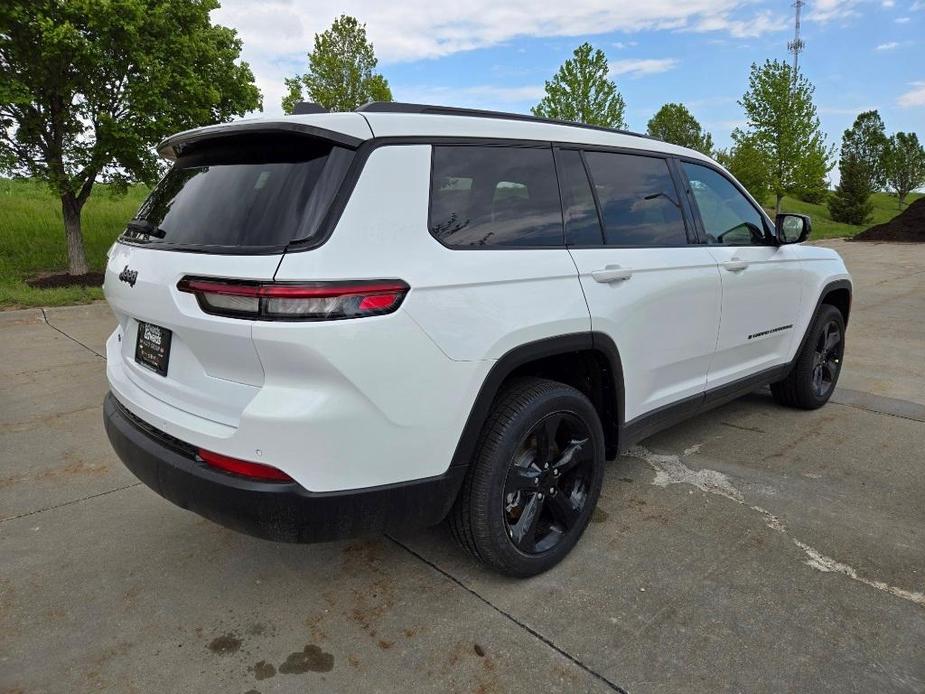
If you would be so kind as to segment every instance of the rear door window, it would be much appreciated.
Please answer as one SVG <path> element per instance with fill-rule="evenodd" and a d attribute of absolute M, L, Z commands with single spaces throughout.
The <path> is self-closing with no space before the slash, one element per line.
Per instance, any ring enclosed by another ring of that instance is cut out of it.
<path fill-rule="evenodd" d="M 600 206 L 606 244 L 618 246 L 685 246 L 688 241 L 679 197 L 666 160 L 658 157 L 610 152 L 585 152 L 585 157 Z"/>
<path fill-rule="evenodd" d="M 434 145 L 433 156 L 429 224 L 431 233 L 438 241 L 452 248 L 531 247 L 563 247 L 562 214 L 551 148 L 453 145 Z"/>
<path fill-rule="evenodd" d="M 180 157 L 144 202 L 123 236 L 127 240 L 171 247 L 197 247 L 234 250 L 281 249 L 294 240 L 309 241 L 320 232 L 321 223 L 342 183 L 353 154 L 351 150 L 320 140 L 308 138 L 251 135 L 245 138 L 227 138 L 200 145 L 191 152 Z"/>

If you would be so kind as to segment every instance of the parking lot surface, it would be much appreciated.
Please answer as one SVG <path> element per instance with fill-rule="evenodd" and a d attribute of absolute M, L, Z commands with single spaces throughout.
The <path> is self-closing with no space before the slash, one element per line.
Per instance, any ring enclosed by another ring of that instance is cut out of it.
<path fill-rule="evenodd" d="M 101 426 L 101 402 L 107 390 L 102 346 L 114 323 L 106 305 L 0 313 L 0 691 L 205 691 L 239 692 L 435 690 L 469 692 L 542 691 L 640 692 L 739 691 L 923 692 L 925 679 L 925 247 L 833 241 L 855 277 L 855 301 L 848 330 L 846 363 L 833 402 L 814 413 L 782 409 L 763 390 L 653 437 L 609 465 L 595 520 L 568 559 L 547 574 L 525 581 L 506 579 L 482 570 L 455 547 L 442 526 L 403 537 L 378 537 L 319 545 L 279 545 L 236 534 L 173 506 L 136 481 L 112 453 Z"/>

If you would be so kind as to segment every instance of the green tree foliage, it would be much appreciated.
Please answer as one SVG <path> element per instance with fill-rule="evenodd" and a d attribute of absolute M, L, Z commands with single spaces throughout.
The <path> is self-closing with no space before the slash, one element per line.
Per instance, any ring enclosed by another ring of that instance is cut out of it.
<path fill-rule="evenodd" d="M 840 158 L 846 158 L 852 156 L 856 159 L 856 163 L 868 178 L 870 188 L 872 192 L 883 188 L 885 184 L 884 157 L 888 142 L 883 121 L 876 110 L 859 113 L 851 128 L 844 131 L 841 145 Z"/>
<path fill-rule="evenodd" d="M 716 156 L 717 160 L 730 171 L 733 175 L 759 203 L 763 203 L 768 197 L 770 193 L 770 163 L 764 150 L 758 146 L 753 137 L 740 136 L 729 151 L 717 151 Z"/>
<path fill-rule="evenodd" d="M 851 150 L 840 158 L 839 166 L 840 172 L 840 181 L 834 193 L 827 202 L 831 217 L 835 221 L 849 224 L 860 225 L 867 222 L 873 209 L 873 205 L 870 198 L 872 192 L 868 164 L 856 153 Z"/>
<path fill-rule="evenodd" d="M 780 212 L 781 200 L 786 193 L 805 184 L 809 173 L 801 164 L 808 154 L 823 159 L 826 174 L 830 168 L 831 151 L 825 147 L 825 136 L 821 131 L 820 123 L 812 98 L 815 89 L 803 75 L 792 75 L 792 68 L 785 62 L 768 60 L 762 65 L 752 64 L 749 80 L 749 88 L 739 102 L 745 111 L 747 122 L 747 131 L 735 130 L 732 138 L 737 142 L 746 137 L 753 139 L 754 145 L 764 153 L 770 165 L 770 189 L 776 199 L 776 211 Z"/>
<path fill-rule="evenodd" d="M 81 228 L 81 211 L 98 177 L 123 186 L 132 178 L 153 184 L 159 173 L 159 164 L 151 145 L 172 132 L 221 121 L 260 107 L 260 97 L 248 65 L 238 61 L 242 44 L 232 29 L 212 25 L 208 14 L 219 5 L 213 0 L 5 0 L 0 5 L 0 161 L 7 169 L 46 180 L 61 201 L 68 248 L 70 274 L 85 274 L 88 270 Z"/>
<path fill-rule="evenodd" d="M 807 149 L 796 165 L 793 174 L 793 186 L 787 191 L 801 200 L 814 204 L 819 204 L 825 201 L 829 193 L 828 173 L 832 169 L 831 150 L 827 149 L 821 141 L 809 144 Z"/>
<path fill-rule="evenodd" d="M 378 63 L 373 46 L 367 39 L 366 26 L 353 17 L 341 14 L 327 30 L 314 36 L 314 49 L 308 53 L 308 72 L 285 80 L 289 93 L 281 100 L 284 112 L 291 113 L 296 103 L 304 100 L 303 94 L 307 95 L 307 100 L 318 104 L 332 111 L 352 111 L 369 101 L 392 101 L 392 94 L 387 81 L 382 75 L 374 72 Z"/>
<path fill-rule="evenodd" d="M 545 82 L 545 97 L 531 110 L 534 116 L 582 123 L 612 128 L 625 128 L 624 115 L 625 103 L 615 84 L 608 76 L 609 71 L 607 59 L 603 51 L 593 48 L 587 41 L 574 50 L 573 57 L 565 61 L 551 80 Z"/>
<path fill-rule="evenodd" d="M 647 125 L 648 134 L 666 142 L 693 149 L 710 156 L 713 150 L 713 142 L 711 134 L 703 130 L 700 124 L 688 109 L 681 103 L 669 103 L 662 106 L 659 110 L 649 121 Z"/>
<path fill-rule="evenodd" d="M 884 156 L 884 169 L 885 177 L 888 187 L 898 197 L 900 210 L 904 206 L 907 195 L 912 191 L 925 185 L 925 152 L 915 133 L 898 132 L 890 138 Z"/>

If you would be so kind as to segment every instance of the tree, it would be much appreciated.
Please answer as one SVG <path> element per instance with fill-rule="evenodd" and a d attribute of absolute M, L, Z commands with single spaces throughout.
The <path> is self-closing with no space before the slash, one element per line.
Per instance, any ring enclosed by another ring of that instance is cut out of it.
<path fill-rule="evenodd" d="M 909 192 L 925 185 L 925 152 L 915 133 L 898 132 L 890 138 L 884 157 L 884 171 L 887 184 L 899 200 L 899 208 L 902 209 Z"/>
<path fill-rule="evenodd" d="M 99 177 L 124 187 L 131 178 L 153 183 L 161 170 L 151 145 L 172 132 L 221 121 L 260 107 L 260 96 L 247 63 L 238 63 L 241 45 L 234 30 L 210 24 L 209 12 L 219 6 L 215 0 L 109 0 L 103 3 L 90 0 L 6 0 L 0 6 L 0 159 L 8 169 L 46 180 L 61 201 L 71 276 L 88 273 L 81 226 L 81 211 Z"/>
<path fill-rule="evenodd" d="M 852 155 L 856 160 L 856 164 L 868 179 L 870 190 L 874 191 L 883 188 L 885 184 L 885 176 L 883 167 L 884 155 L 888 142 L 883 121 L 876 110 L 859 113 L 851 128 L 844 131 L 841 147 L 840 158 L 846 158 Z"/>
<path fill-rule="evenodd" d="M 689 110 L 681 103 L 669 103 L 662 106 L 659 110 L 649 121 L 647 125 L 648 134 L 666 142 L 693 149 L 710 156 L 713 149 L 713 142 L 711 134 L 704 131 L 699 123 Z"/>
<path fill-rule="evenodd" d="M 625 128 L 624 115 L 625 103 L 615 84 L 608 76 L 608 62 L 603 51 L 593 48 L 587 41 L 574 50 L 573 57 L 565 61 L 551 80 L 545 82 L 545 96 L 531 111 L 535 116 L 582 123 L 612 128 Z"/>
<path fill-rule="evenodd" d="M 765 202 L 770 193 L 770 165 L 766 154 L 756 143 L 754 139 L 743 134 L 739 134 L 730 152 L 720 151 L 716 153 L 718 161 L 730 171 L 733 175 L 759 203 Z"/>
<path fill-rule="evenodd" d="M 850 224 L 859 225 L 866 223 L 873 209 L 873 205 L 869 199 L 872 192 L 868 164 L 856 152 L 850 151 L 840 159 L 840 181 L 833 195 L 828 202 L 828 206 L 831 216 L 834 221 Z"/>
<path fill-rule="evenodd" d="M 733 131 L 733 138 L 749 137 L 766 156 L 770 166 L 770 189 L 776 199 L 776 212 L 780 212 L 782 199 L 786 192 L 795 188 L 801 174 L 800 164 L 806 154 L 822 155 L 827 171 L 832 167 L 827 163 L 833 153 L 825 147 L 825 136 L 821 131 L 820 123 L 812 98 L 815 89 L 803 75 L 797 75 L 795 80 L 790 66 L 785 62 L 768 60 L 762 65 L 752 64 L 749 80 L 749 88 L 740 101 L 747 119 L 747 131 Z"/>
<path fill-rule="evenodd" d="M 788 191 L 793 195 L 801 200 L 814 204 L 820 204 L 825 200 L 829 193 L 828 173 L 833 167 L 830 150 L 826 148 L 823 142 L 819 141 L 810 144 L 797 163 L 793 175 L 793 185 Z"/>
<path fill-rule="evenodd" d="M 365 24 L 361 24 L 356 18 L 346 15 L 340 15 L 328 30 L 315 35 L 313 50 L 308 53 L 308 73 L 285 79 L 289 92 L 281 101 L 284 112 L 291 113 L 296 103 L 303 100 L 303 89 L 308 99 L 332 111 L 351 111 L 370 101 L 392 101 L 392 95 L 387 80 L 380 74 L 373 72 L 378 63 L 373 46 L 367 39 Z"/>

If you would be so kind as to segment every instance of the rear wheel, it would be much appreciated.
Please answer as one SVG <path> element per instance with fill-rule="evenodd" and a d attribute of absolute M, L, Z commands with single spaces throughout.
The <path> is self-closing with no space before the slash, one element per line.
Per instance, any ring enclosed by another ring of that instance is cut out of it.
<path fill-rule="evenodd" d="M 815 409 L 825 404 L 829 399 L 836 385 L 844 356 L 845 336 L 845 324 L 841 312 L 833 306 L 823 305 L 812 326 L 802 349 L 791 372 L 786 379 L 771 385 L 772 394 L 777 402 L 786 406 L 804 409 Z"/>
<path fill-rule="evenodd" d="M 513 381 L 498 397 L 486 422 L 475 457 L 449 519 L 452 532 L 461 545 L 476 558 L 502 573 L 522 577 L 538 574 L 554 566 L 571 550 L 585 529 L 598 499 L 603 479 L 604 443 L 601 425 L 593 405 L 582 393 L 565 384 L 536 378 Z"/>

